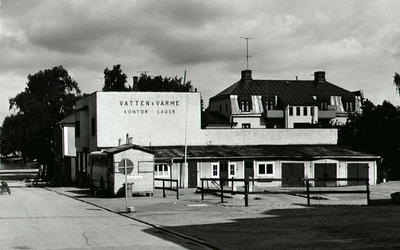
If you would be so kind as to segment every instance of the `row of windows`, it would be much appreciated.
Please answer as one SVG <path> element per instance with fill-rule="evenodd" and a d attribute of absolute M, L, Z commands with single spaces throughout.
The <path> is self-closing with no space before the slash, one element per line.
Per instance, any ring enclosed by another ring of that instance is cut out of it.
<path fill-rule="evenodd" d="M 296 116 L 302 116 L 300 115 L 307 116 L 308 116 L 308 109 L 310 108 L 310 115 L 313 116 L 315 115 L 315 107 L 307 107 L 303 107 L 303 114 L 301 114 L 301 107 L 296 107 Z M 294 107 L 289 107 L 289 116 L 294 116 Z"/>
<path fill-rule="evenodd" d="M 270 176 L 274 175 L 274 163 L 262 162 L 258 162 L 257 165 L 257 175 L 260 176 Z M 220 176 L 220 172 L 219 163 L 212 163 L 212 176 L 214 177 L 218 177 Z M 229 163 L 229 169 L 228 167 L 229 175 L 230 176 L 236 176 L 236 163 Z"/>
<path fill-rule="evenodd" d="M 239 102 L 240 106 L 240 110 L 243 112 L 250 112 L 251 110 L 251 101 L 247 100 L 243 100 Z M 354 111 L 354 106 L 353 102 L 345 102 L 344 109 L 345 111 L 350 112 Z M 266 105 L 267 110 L 275 110 L 277 106 L 276 102 L 267 102 Z M 320 110 L 328 110 L 328 102 L 322 101 L 321 101 L 319 106 Z M 308 110 L 307 112 L 308 107 L 303 107 L 303 116 L 307 116 Z M 296 115 L 300 117 L 300 107 L 297 107 L 296 111 Z M 313 116 L 314 111 L 314 107 L 311 107 L 311 114 L 309 115 Z M 226 102 L 225 107 L 225 111 L 228 111 L 228 105 Z M 222 105 L 220 105 L 219 110 L 220 108 L 220 112 L 222 112 Z M 291 107 L 292 111 L 291 110 L 291 115 L 293 115 L 293 107 Z"/>
<path fill-rule="evenodd" d="M 157 177 L 168 177 L 170 176 L 169 171 L 169 165 L 165 164 L 156 164 L 158 165 L 154 165 L 154 176 Z"/>
<path fill-rule="evenodd" d="M 260 176 L 265 176 L 274 175 L 274 164 L 272 163 L 264 162 L 260 162 L 258 163 L 257 164 L 257 174 Z M 154 166 L 154 175 L 158 177 L 169 177 L 170 175 L 170 169 L 169 165 L 165 164 L 158 164 Z M 219 177 L 220 175 L 220 168 L 219 163 L 212 163 L 211 166 L 212 176 L 215 177 Z M 236 176 L 236 163 L 229 163 L 228 166 L 229 176 Z"/>

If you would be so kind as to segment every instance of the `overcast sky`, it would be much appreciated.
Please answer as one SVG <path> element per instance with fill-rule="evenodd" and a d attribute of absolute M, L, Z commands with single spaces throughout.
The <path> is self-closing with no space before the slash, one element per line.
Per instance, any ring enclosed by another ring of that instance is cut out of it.
<path fill-rule="evenodd" d="M 249 67 L 252 71 L 253 79 L 295 79 L 297 75 L 300 80 L 312 79 L 315 71 L 326 71 L 326 77 L 329 82 L 351 91 L 363 90 L 365 97 L 377 105 L 387 100 L 396 106 L 400 104 L 400 98 L 393 83 L 394 72 L 400 72 L 400 0 L 356 1 L 352 0 L 334 1 L 307 0 L 285 1 L 247 0 L 173 1 L 167 0 L 147 1 L 51 0 L 2 0 L 0 8 L 0 68 L 1 100 L 0 123 L 9 114 L 9 99 L 24 91 L 27 81 L 27 76 L 61 64 L 77 82 L 83 93 L 99 92 L 103 85 L 104 69 L 120 63 L 123 72 L 128 75 L 128 83 L 132 85 L 132 76 L 139 76 L 142 71 L 154 76 L 183 77 L 186 69 L 187 78 L 201 93 L 207 108 L 208 99 L 240 79 L 241 71 L 246 69 L 246 37 L 249 37 Z"/>

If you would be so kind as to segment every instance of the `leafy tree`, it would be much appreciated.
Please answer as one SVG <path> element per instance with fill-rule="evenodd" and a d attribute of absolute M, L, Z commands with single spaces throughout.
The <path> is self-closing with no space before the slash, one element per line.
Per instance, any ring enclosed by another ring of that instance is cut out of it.
<path fill-rule="evenodd" d="M 22 123 L 23 123 L 22 119 L 22 115 L 13 115 L 6 117 L 3 122 L 3 124 L 1 128 L 2 132 L 1 137 L 1 154 L 4 155 L 10 155 L 8 154 L 16 155 L 17 151 L 21 148 L 21 144 L 20 139 L 23 138 L 20 134 L 21 128 L 19 128 Z"/>
<path fill-rule="evenodd" d="M 118 65 L 114 65 L 112 70 L 109 70 L 107 67 L 104 71 L 104 85 L 102 89 L 104 91 L 130 91 L 131 89 L 130 87 L 126 87 L 125 85 L 127 81 L 127 75 L 124 73 L 122 73 L 121 67 L 118 63 Z"/>
<path fill-rule="evenodd" d="M 158 76 L 153 77 L 146 74 L 142 73 L 134 87 L 134 91 L 145 91 L 168 92 L 188 92 L 193 91 L 193 86 L 191 85 L 191 81 L 187 81 L 186 83 L 182 83 L 182 78 L 174 77 L 175 78 Z"/>
<path fill-rule="evenodd" d="M 400 95 L 400 73 L 399 75 L 396 71 L 395 74 L 394 79 L 394 83 L 396 86 L 398 94 Z"/>
<path fill-rule="evenodd" d="M 350 115 L 348 122 L 343 126 L 339 128 L 339 144 L 351 146 L 353 150 L 378 155 L 382 157 L 382 162 L 379 167 L 380 172 L 388 172 L 390 179 L 400 179 L 400 154 L 399 150 L 400 146 L 400 107 L 394 107 L 390 102 L 385 101 L 380 105 L 376 106 L 368 100 L 363 102 L 362 115 Z"/>
<path fill-rule="evenodd" d="M 76 100 L 81 97 L 78 85 L 69 75 L 67 71 L 61 65 L 50 69 L 42 70 L 33 75 L 29 75 L 27 86 L 24 91 L 20 93 L 9 101 L 11 109 L 16 110 L 16 115 L 9 116 L 3 121 L 2 139 L 5 138 L 13 145 L 6 150 L 13 151 L 19 151 L 23 152 L 23 157 L 32 159 L 36 157 L 42 164 L 53 165 L 52 141 L 53 137 L 52 130 L 53 125 L 68 115 L 73 113 Z"/>

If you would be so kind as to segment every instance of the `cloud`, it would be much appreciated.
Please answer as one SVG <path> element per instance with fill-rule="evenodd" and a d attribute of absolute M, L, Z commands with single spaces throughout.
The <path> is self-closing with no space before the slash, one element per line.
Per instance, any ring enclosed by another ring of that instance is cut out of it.
<path fill-rule="evenodd" d="M 258 79 L 293 79 L 297 76 L 302 79 L 311 79 L 314 71 L 325 70 L 330 81 L 347 89 L 364 89 L 364 93 L 379 104 L 386 95 L 394 104 L 400 104 L 400 98 L 396 95 L 392 80 L 394 72 L 400 72 L 400 21 L 398 0 L 378 0 L 364 1 L 356 0 L 320 1 L 304 0 L 268 1 L 256 0 L 210 1 L 147 0 L 129 1 L 32 0 L 28 1 L 3 1 L 0 10 L 0 79 L 2 90 L 2 101 L 17 94 L 24 89 L 27 75 L 62 64 L 79 84 L 83 92 L 91 92 L 101 89 L 104 68 L 119 64 L 129 77 L 148 70 L 150 75 L 181 76 L 186 69 L 189 79 L 207 99 L 240 79 L 240 71 L 246 68 L 246 41 L 242 38 L 249 37 L 249 66 L 253 71 L 253 76 Z M 0 118 L 6 114 L 2 105 Z"/>

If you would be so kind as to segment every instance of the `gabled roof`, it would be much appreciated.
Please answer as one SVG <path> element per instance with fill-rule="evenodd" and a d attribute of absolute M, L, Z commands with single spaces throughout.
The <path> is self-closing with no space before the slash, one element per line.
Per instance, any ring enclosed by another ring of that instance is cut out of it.
<path fill-rule="evenodd" d="M 298 104 L 307 105 L 311 105 L 316 104 L 316 100 L 312 97 L 315 96 L 328 98 L 331 96 L 341 96 L 345 98 L 354 98 L 356 94 L 350 91 L 344 89 L 326 81 L 317 83 L 316 81 L 312 80 L 250 80 L 246 83 L 240 80 L 226 89 L 211 98 L 212 99 L 216 99 L 232 95 L 244 96 L 257 95 L 265 96 L 268 92 L 268 99 L 272 101 L 275 95 L 285 104 L 289 104 L 294 105 Z"/>
<path fill-rule="evenodd" d="M 57 123 L 58 124 L 75 124 L 75 117 L 73 113 L 72 115 L 70 115 L 66 117 Z"/>
<path fill-rule="evenodd" d="M 122 144 L 122 145 L 115 147 L 104 150 L 104 152 L 108 153 L 109 154 L 114 154 L 118 153 L 131 149 L 139 150 L 145 152 L 152 154 L 154 154 L 155 153 L 151 150 L 147 148 L 142 147 L 138 145 L 132 144 Z"/>

